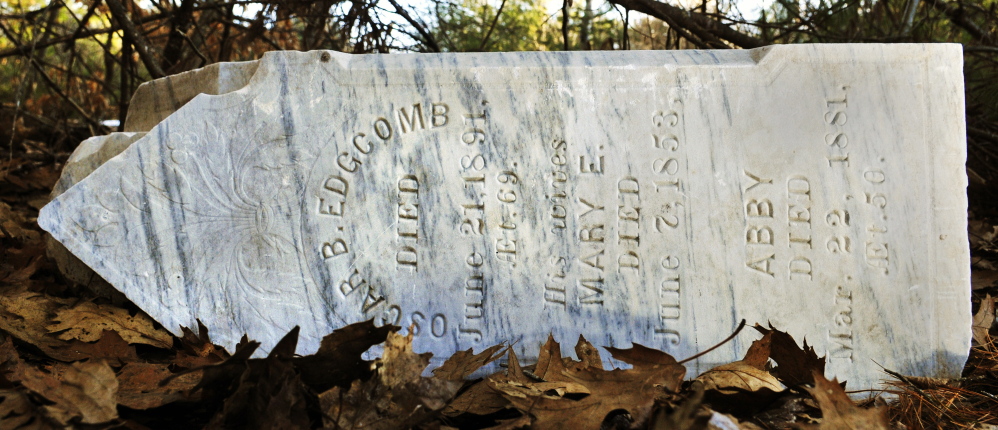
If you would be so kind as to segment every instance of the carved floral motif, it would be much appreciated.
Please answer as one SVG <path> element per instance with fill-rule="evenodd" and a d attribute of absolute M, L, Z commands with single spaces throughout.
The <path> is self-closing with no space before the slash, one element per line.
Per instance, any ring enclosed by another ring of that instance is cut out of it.
<path fill-rule="evenodd" d="M 288 255 L 299 251 L 292 226 L 297 224 L 300 179 L 296 177 L 295 166 L 313 156 L 297 154 L 290 150 L 289 139 L 283 136 L 261 140 L 259 130 L 242 139 L 239 132 L 222 133 L 213 124 L 206 124 L 204 132 L 167 135 L 158 147 L 160 154 L 144 154 L 138 158 L 156 160 L 125 167 L 117 188 L 100 193 L 96 202 L 83 208 L 76 221 L 88 240 L 100 247 L 111 247 L 113 252 L 136 252 L 128 246 L 121 246 L 124 240 L 134 241 L 143 236 L 153 258 L 158 254 L 154 248 L 173 247 L 182 260 L 180 267 L 170 268 L 163 275 L 168 283 L 183 279 L 209 280 L 220 285 L 205 285 L 230 297 L 244 293 L 266 298 L 279 295 L 281 287 L 300 273 L 299 268 L 287 265 Z M 201 157 L 194 155 L 226 151 L 225 157 Z M 142 220 L 138 225 L 125 225 L 126 220 Z M 135 267 L 131 270 L 137 275 L 142 268 Z M 138 212 L 138 216 L 125 214 L 126 211 Z"/>

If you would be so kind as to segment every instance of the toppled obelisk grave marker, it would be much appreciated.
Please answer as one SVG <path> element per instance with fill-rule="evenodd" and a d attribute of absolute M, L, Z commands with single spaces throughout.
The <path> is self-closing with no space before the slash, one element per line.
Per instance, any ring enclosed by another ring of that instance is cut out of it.
<path fill-rule="evenodd" d="M 86 264 L 171 331 L 201 319 L 218 342 L 231 348 L 245 332 L 269 347 L 298 324 L 304 351 L 316 348 L 322 336 L 346 324 L 369 319 L 413 328 L 416 347 L 445 357 L 458 350 L 511 341 L 522 355 L 533 356 L 549 332 L 567 345 L 581 334 L 597 345 L 625 347 L 637 342 L 685 358 L 726 338 L 741 319 L 786 330 L 828 356 L 828 373 L 849 381 L 851 388 L 871 388 L 883 376 L 881 366 L 911 375 L 958 376 L 968 354 L 971 326 L 961 51 L 959 45 L 799 45 L 740 51 L 619 52 L 387 55 L 349 55 L 330 52 L 274 52 L 211 85 L 216 93 L 147 109 L 141 135 L 93 171 L 67 179 L 75 183 L 43 209 L 38 222 Z M 745 334 L 690 363 L 692 374 L 740 358 L 753 338 Z"/>

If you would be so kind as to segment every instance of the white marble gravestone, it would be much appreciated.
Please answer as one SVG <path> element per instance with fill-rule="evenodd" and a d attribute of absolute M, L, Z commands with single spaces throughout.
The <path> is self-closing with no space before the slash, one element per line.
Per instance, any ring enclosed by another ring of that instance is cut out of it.
<path fill-rule="evenodd" d="M 315 350 L 322 335 L 348 323 L 369 319 L 415 328 L 417 348 L 445 357 L 456 350 L 511 341 L 529 358 L 551 331 L 568 349 L 580 333 L 598 345 L 626 347 L 632 342 L 661 348 L 683 359 L 725 338 L 743 318 L 786 330 L 829 356 L 828 373 L 850 381 L 850 388 L 870 388 L 883 376 L 880 366 L 912 375 L 958 376 L 970 346 L 969 259 L 966 232 L 962 59 L 959 45 L 798 45 L 740 51 L 367 55 L 309 52 L 268 53 L 241 78 L 246 86 L 219 96 L 200 95 L 176 111 L 155 110 L 166 119 L 44 208 L 38 222 L 77 256 L 170 330 L 204 321 L 215 340 L 231 348 L 244 332 L 270 347 L 294 325 L 302 326 L 302 351 Z M 690 364 L 693 373 L 739 358 L 753 338 L 747 334 Z"/>

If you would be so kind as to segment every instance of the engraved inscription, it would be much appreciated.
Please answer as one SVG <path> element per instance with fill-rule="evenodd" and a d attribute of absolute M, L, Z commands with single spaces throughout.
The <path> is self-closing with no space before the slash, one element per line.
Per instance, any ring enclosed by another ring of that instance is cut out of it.
<path fill-rule="evenodd" d="M 485 279 L 482 271 L 485 261 L 482 255 L 473 251 L 466 259 L 466 264 L 468 273 L 464 282 L 464 316 L 459 331 L 462 337 L 468 337 L 472 343 L 481 342 L 483 335 L 485 296 Z"/>
<path fill-rule="evenodd" d="M 788 264 L 788 275 L 790 280 L 804 280 L 809 281 L 813 280 L 813 262 L 803 254 L 812 249 L 811 200 L 811 185 L 807 177 L 802 175 L 793 175 L 787 181 L 788 240 L 792 258 Z"/>
<path fill-rule="evenodd" d="M 556 139 L 550 144 L 555 153 L 551 156 L 550 161 L 552 168 L 551 178 L 548 182 L 549 188 L 548 197 L 550 204 L 550 209 L 549 213 L 551 229 L 552 233 L 562 234 L 567 227 L 567 211 L 566 207 L 567 191 L 569 176 L 567 167 L 567 143 L 561 139 Z"/>
<path fill-rule="evenodd" d="M 461 155 L 458 168 L 461 184 L 457 231 L 463 239 L 466 252 L 464 261 L 463 298 L 463 307 L 458 332 L 462 341 L 476 344 L 482 341 L 486 324 L 485 307 L 488 299 L 487 288 L 488 278 L 484 270 L 490 266 L 485 257 L 490 254 L 484 247 L 488 243 L 482 239 L 492 230 L 487 223 L 487 171 L 490 166 L 482 152 L 488 143 L 486 131 L 488 124 L 488 111 L 474 112 L 461 115 L 462 130 L 455 146 Z"/>
<path fill-rule="evenodd" d="M 686 224 L 683 220 L 687 219 L 683 179 L 687 173 L 685 154 L 683 103 L 677 99 L 673 99 L 666 110 L 654 111 L 651 120 L 651 146 L 655 157 L 650 164 L 653 175 L 654 197 L 663 201 L 652 214 L 651 226 L 658 236 L 652 239 L 664 242 L 679 239 L 681 244 Z M 682 278 L 680 268 L 682 259 L 677 255 L 663 256 L 655 269 L 658 273 L 656 277 L 658 298 L 658 312 L 659 326 L 654 328 L 654 335 L 663 339 L 666 348 L 677 348 L 682 340 L 681 318 L 683 313 L 682 304 Z M 638 184 L 634 183 L 632 188 L 634 197 L 640 197 Z M 634 215 L 638 215 L 640 208 L 635 206 Z"/>
<path fill-rule="evenodd" d="M 842 93 L 840 97 L 825 100 L 826 110 L 823 115 L 823 120 L 827 127 L 828 131 L 824 137 L 824 141 L 827 147 L 826 159 L 829 167 L 835 166 L 842 167 L 849 167 L 849 154 L 847 149 L 849 142 L 849 137 L 843 129 L 849 119 L 846 110 L 848 103 L 846 91 L 849 87 L 841 86 Z"/>
<path fill-rule="evenodd" d="M 617 259 L 617 272 L 633 275 L 640 274 L 641 259 L 639 252 L 641 225 L 641 203 L 640 186 L 636 178 L 626 177 L 618 180 L 617 194 L 618 206 L 617 215 L 617 241 L 619 252 Z"/>
<path fill-rule="evenodd" d="M 830 361 L 837 361 L 842 360 L 848 363 L 852 363 L 853 359 L 853 333 L 852 329 L 853 321 L 852 317 L 853 309 L 853 295 L 849 287 L 842 285 L 835 286 L 835 293 L 832 305 L 834 311 L 832 328 L 829 329 L 827 333 L 829 348 L 827 355 Z"/>
<path fill-rule="evenodd" d="M 887 179 L 883 171 L 878 168 L 871 168 L 864 171 L 863 175 L 865 188 L 864 192 L 866 212 L 871 213 L 873 221 L 866 228 L 867 237 L 864 251 L 864 257 L 868 267 L 875 269 L 879 274 L 886 275 L 890 273 L 890 246 L 886 238 L 888 231 L 887 223 L 888 219 L 886 208 L 889 201 L 883 186 Z"/>
<path fill-rule="evenodd" d="M 667 256 L 661 259 L 661 266 L 664 270 L 665 275 L 659 287 L 659 315 L 661 327 L 655 329 L 656 334 L 664 336 L 669 346 L 677 346 L 681 339 L 679 323 L 681 315 L 681 291 L 680 260 L 673 256 Z"/>
<path fill-rule="evenodd" d="M 577 284 L 579 304 L 602 306 L 605 286 L 605 266 L 606 232 L 604 206 L 589 201 L 581 196 L 578 200 L 579 207 L 577 210 L 580 214 L 575 224 L 579 225 L 578 236 L 580 243 L 580 253 L 579 262 L 583 265 L 582 269 L 583 273 Z"/>
<path fill-rule="evenodd" d="M 419 183 L 415 175 L 410 174 L 404 176 L 398 180 L 397 185 L 398 190 L 397 197 L 397 223 L 396 227 L 398 248 L 396 254 L 397 268 L 418 271 L 418 249 L 420 224 L 419 211 Z"/>
<path fill-rule="evenodd" d="M 775 260 L 774 207 L 772 201 L 768 198 L 766 193 L 771 191 L 773 180 L 769 178 L 763 178 L 745 169 L 743 172 L 746 185 L 743 192 L 746 223 L 745 243 L 746 247 L 745 267 L 754 273 L 772 278 L 775 276 L 773 269 Z"/>

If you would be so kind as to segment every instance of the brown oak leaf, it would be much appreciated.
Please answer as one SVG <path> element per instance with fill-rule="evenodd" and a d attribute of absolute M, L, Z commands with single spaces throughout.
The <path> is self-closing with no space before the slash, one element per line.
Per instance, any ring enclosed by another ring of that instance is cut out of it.
<path fill-rule="evenodd" d="M 470 386 L 451 402 L 442 412 L 445 416 L 455 416 L 465 413 L 469 413 L 477 415 L 487 415 L 511 407 L 511 403 L 507 400 L 502 391 L 498 389 L 498 384 L 506 382 L 516 382 L 525 383 L 532 380 L 525 375 L 513 348 L 509 347 L 505 350 L 508 357 L 506 371 L 497 373 L 489 376 L 484 380 Z"/>
<path fill-rule="evenodd" d="M 46 326 L 51 322 L 50 317 L 56 310 L 69 304 L 72 300 L 54 297 L 36 292 L 18 289 L 9 289 L 0 293 L 0 328 L 20 340 L 36 347 L 51 358 L 62 361 L 73 361 L 74 355 L 64 355 L 61 349 L 67 344 L 48 333 Z"/>
<path fill-rule="evenodd" d="M 176 353 L 173 363 L 178 366 L 184 368 L 195 368 L 219 363 L 231 357 L 225 349 L 211 342 L 207 329 L 199 319 L 198 322 L 198 333 L 196 334 L 190 329 L 186 327 L 181 327 L 183 334 L 180 338 L 179 346 Z"/>
<path fill-rule="evenodd" d="M 534 417 L 533 425 L 538 428 L 598 428 L 612 411 L 624 410 L 628 412 L 634 425 L 640 425 L 647 421 L 656 399 L 677 390 L 685 374 L 685 367 L 679 364 L 669 354 L 636 344 L 630 349 L 607 348 L 614 358 L 632 365 L 632 369 L 616 369 L 608 371 L 562 357 L 559 344 L 549 337 L 548 342 L 542 347 L 534 373 L 541 380 L 523 384 L 536 387 L 544 395 L 522 397 L 506 394 L 506 398 L 519 410 Z M 590 394 L 568 396 L 570 390 L 565 389 L 562 397 L 557 390 L 543 390 L 541 385 L 552 382 L 571 383 L 585 388 Z"/>
<path fill-rule="evenodd" d="M 0 335 L 4 339 L 0 344 L 0 388 L 4 389 L 13 387 L 13 383 L 19 380 L 22 369 L 23 363 L 10 337 Z"/>
<path fill-rule="evenodd" d="M 93 343 L 88 343 L 73 339 L 65 346 L 61 348 L 62 353 L 67 357 L 74 356 L 73 361 L 77 361 L 87 359 L 104 359 L 111 365 L 118 368 L 127 362 L 138 361 L 138 358 L 135 347 L 130 345 L 120 337 L 117 332 L 110 330 L 104 330 L 99 340 Z"/>
<path fill-rule="evenodd" d="M 316 406 L 314 395 L 302 381 L 291 362 L 297 345 L 299 327 L 294 327 L 273 349 L 265 359 L 246 360 L 246 365 L 236 384 L 234 391 L 225 399 L 221 410 L 217 412 L 206 427 L 211 428 L 255 429 L 295 429 L 314 428 L 319 418 L 310 415 L 308 411 Z M 239 357 L 238 351 L 232 358 Z"/>
<path fill-rule="evenodd" d="M 46 261 L 44 257 L 44 246 L 41 244 L 32 244 L 22 248 L 17 248 L 7 249 L 3 259 L 0 263 L 0 284 L 21 285 L 28 283 L 29 279 L 39 270 Z"/>
<path fill-rule="evenodd" d="M 485 349 L 478 354 L 474 354 L 472 349 L 457 352 L 450 357 L 439 367 L 433 370 L 434 376 L 440 378 L 461 381 L 482 367 L 495 361 L 505 354 L 504 345 L 500 344 Z"/>
<path fill-rule="evenodd" d="M 819 371 L 813 371 L 815 386 L 807 389 L 817 402 L 822 412 L 822 418 L 820 423 L 816 425 L 801 425 L 800 428 L 826 430 L 849 430 L 858 429 L 877 430 L 881 429 L 886 430 L 891 428 L 887 416 L 887 409 L 883 407 L 863 408 L 856 406 L 836 380 L 828 381 Z"/>
<path fill-rule="evenodd" d="M 26 368 L 22 375 L 20 382 L 27 389 L 49 400 L 53 404 L 42 406 L 48 416 L 64 425 L 77 418 L 81 424 L 97 424 L 107 422 L 118 418 L 116 397 L 118 382 L 111 367 L 104 361 L 74 363 L 69 365 L 59 363 L 46 371 L 31 367 Z"/>
<path fill-rule="evenodd" d="M 973 317 L 972 334 L 973 338 L 978 344 L 987 348 L 991 348 L 991 337 L 989 333 L 991 327 L 995 321 L 995 303 L 993 298 L 988 294 L 982 301 L 979 310 Z"/>
<path fill-rule="evenodd" d="M 12 389 L 0 389 L 0 428 L 14 430 L 44 430 L 62 428 L 62 426 L 52 421 L 33 403 L 23 391 Z"/>
<path fill-rule="evenodd" d="M 120 405 L 134 409 L 146 409 L 153 408 L 177 401 L 189 401 L 198 399 L 188 393 L 197 385 L 201 375 L 197 372 L 185 373 L 175 377 L 166 364 L 144 363 L 136 363 L 132 362 L 125 365 L 117 374 L 119 385 L 117 396 L 117 401 Z"/>
<path fill-rule="evenodd" d="M 596 347 L 586 340 L 581 334 L 575 347 L 575 351 L 583 366 L 601 369 L 604 367 L 598 351 Z"/>
<path fill-rule="evenodd" d="M 705 389 L 702 383 L 694 381 L 691 385 L 691 391 L 686 399 L 683 400 L 670 411 L 668 411 L 664 408 L 658 410 L 649 427 L 656 430 L 704 430 L 708 429 L 708 422 L 710 418 L 710 414 L 702 405 L 704 398 Z"/>
<path fill-rule="evenodd" d="M 808 346 L 806 338 L 803 343 L 803 348 L 797 345 L 793 337 L 785 332 L 777 330 L 771 326 L 767 329 L 757 324 L 753 327 L 764 336 L 771 333 L 770 357 L 776 362 L 777 366 L 771 372 L 780 382 L 789 387 L 807 384 L 813 384 L 812 372 L 816 371 L 823 374 L 825 368 L 826 358 L 817 356 L 813 347 Z"/>
<path fill-rule="evenodd" d="M 300 373 L 303 381 L 318 392 L 326 391 L 334 386 L 349 387 L 352 381 L 358 379 L 368 379 L 371 374 L 371 362 L 362 359 L 362 355 L 373 346 L 385 342 L 389 333 L 399 330 L 398 326 L 386 325 L 377 328 L 372 320 L 352 324 L 336 330 L 323 338 L 315 354 L 293 359 L 293 363 Z"/>
<path fill-rule="evenodd" d="M 754 341 L 743 360 L 717 366 L 698 376 L 695 381 L 700 381 L 707 392 L 714 391 L 724 394 L 733 394 L 744 391 L 753 392 L 766 389 L 776 392 L 784 390 L 779 381 L 766 369 L 766 364 L 769 360 L 772 342 L 773 332 L 768 332 L 761 339 Z"/>
<path fill-rule="evenodd" d="M 50 333 L 57 333 L 58 338 L 64 340 L 76 339 L 85 342 L 93 342 L 98 340 L 104 330 L 112 330 L 116 332 L 129 344 L 145 344 L 166 349 L 171 349 L 173 345 L 173 337 L 166 331 L 155 328 L 153 320 L 141 312 L 133 316 L 125 309 L 109 305 L 96 304 L 89 301 L 81 301 L 73 306 L 56 310 L 53 322 L 46 327 Z"/>
<path fill-rule="evenodd" d="M 375 362 L 377 368 L 373 377 L 365 381 L 355 380 L 347 390 L 337 386 L 319 395 L 326 427 L 382 429 L 409 428 L 420 424 L 433 417 L 435 412 L 443 408 L 462 386 L 461 382 L 436 377 L 425 378 L 420 375 L 428 365 L 431 354 L 416 354 L 412 349 L 412 333 L 407 336 L 389 333 L 386 340 L 383 356 Z"/>
<path fill-rule="evenodd" d="M 40 236 L 37 230 L 24 227 L 29 223 L 21 213 L 14 211 L 12 207 L 3 202 L 0 202 L 0 238 L 8 238 L 20 241 L 36 239 Z"/>

